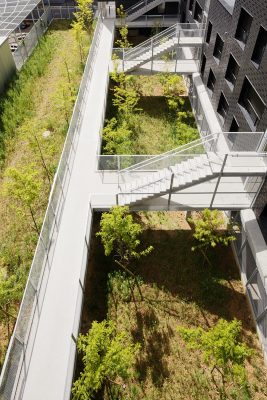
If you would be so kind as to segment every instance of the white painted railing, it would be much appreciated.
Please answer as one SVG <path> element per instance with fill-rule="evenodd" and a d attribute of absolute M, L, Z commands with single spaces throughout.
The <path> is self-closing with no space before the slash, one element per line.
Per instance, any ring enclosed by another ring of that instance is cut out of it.
<path fill-rule="evenodd" d="M 11 338 L 0 378 L 0 398 L 4 400 L 20 399 L 27 377 L 27 373 L 31 359 L 31 354 L 40 317 L 48 279 L 59 228 L 66 195 L 70 178 L 79 136 L 79 131 L 86 98 L 89 89 L 95 58 L 99 43 L 102 26 L 102 20 L 100 15 L 97 23 L 79 90 L 73 112 L 64 146 L 52 187 L 46 212 L 37 246 L 24 293 L 15 327 Z"/>

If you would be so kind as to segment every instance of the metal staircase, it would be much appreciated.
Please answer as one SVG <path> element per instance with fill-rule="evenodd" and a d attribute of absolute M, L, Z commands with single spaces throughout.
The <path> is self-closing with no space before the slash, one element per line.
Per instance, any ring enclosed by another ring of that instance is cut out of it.
<path fill-rule="evenodd" d="M 238 185 L 241 187 L 245 197 L 249 196 L 248 184 L 247 187 L 243 178 L 254 177 L 259 177 L 263 178 L 267 172 L 267 160 L 266 153 L 262 154 L 255 151 L 244 151 L 221 153 L 213 151 L 214 145 L 214 135 L 208 135 L 204 142 L 197 140 L 187 145 L 182 146 L 177 149 L 154 157 L 124 169 L 120 173 L 120 181 L 124 183 L 119 185 L 118 202 L 119 205 L 139 206 L 148 200 L 163 196 L 168 195 L 170 203 L 172 194 L 182 191 L 196 185 L 212 182 L 210 187 L 213 192 L 211 199 L 211 207 L 212 205 L 222 178 L 224 180 L 223 184 L 226 191 L 232 190 L 232 186 L 235 178 Z M 131 179 L 131 175 L 138 178 Z M 144 175 L 140 177 L 140 173 Z"/>
<path fill-rule="evenodd" d="M 170 52 L 174 49 L 181 48 L 193 48 L 202 46 L 204 35 L 204 28 L 195 23 L 191 24 L 184 24 L 178 23 L 157 34 L 151 38 L 133 48 L 127 49 L 123 49 L 121 57 L 122 61 L 121 69 L 126 72 L 128 72 L 138 68 L 142 65 L 152 60 L 160 59 L 163 54 Z"/>
<path fill-rule="evenodd" d="M 125 11 L 126 13 L 126 21 L 129 22 L 134 20 L 149 11 L 156 7 L 164 2 L 164 0 L 142 0 L 132 6 Z"/>

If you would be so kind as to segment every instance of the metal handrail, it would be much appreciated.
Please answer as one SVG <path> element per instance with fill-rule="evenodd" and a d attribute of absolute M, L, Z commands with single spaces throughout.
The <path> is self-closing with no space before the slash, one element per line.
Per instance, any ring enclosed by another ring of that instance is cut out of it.
<path fill-rule="evenodd" d="M 152 3 L 157 0 L 141 0 L 141 1 L 133 5 L 127 9 L 126 10 L 125 12 L 127 16 L 133 14 L 141 9 L 145 7 L 147 7 L 148 4 Z M 159 3 L 161 2 L 160 0 Z M 162 1 L 163 3 L 163 0 Z"/>
<path fill-rule="evenodd" d="M 184 32 L 188 31 L 190 32 L 196 30 L 202 30 L 204 33 L 204 29 L 197 26 L 197 24 L 186 24 L 177 23 L 150 38 L 136 46 L 132 48 L 127 50 L 125 53 L 125 60 L 129 57 L 141 50 L 141 54 L 142 53 L 147 49 L 151 49 L 151 45 L 156 46 L 154 45 L 161 44 L 162 39 L 168 39 L 180 36 L 179 34 L 181 30 L 182 31 Z M 186 25 L 185 29 L 182 25 Z M 188 27 L 188 25 L 190 26 L 192 25 L 192 28 Z"/>
<path fill-rule="evenodd" d="M 138 163 L 134 165 L 127 168 L 121 170 L 120 173 L 138 169 L 140 167 L 142 167 L 151 164 L 151 163 L 156 161 L 160 161 L 165 158 L 167 158 L 169 155 L 173 155 L 181 153 L 186 150 L 197 147 L 198 146 L 208 142 L 211 140 L 214 140 L 215 135 L 216 137 L 220 133 L 216 134 L 213 133 L 206 136 L 204 142 L 201 138 L 193 141 L 189 143 L 179 146 L 176 148 L 155 156 L 147 160 Z"/>

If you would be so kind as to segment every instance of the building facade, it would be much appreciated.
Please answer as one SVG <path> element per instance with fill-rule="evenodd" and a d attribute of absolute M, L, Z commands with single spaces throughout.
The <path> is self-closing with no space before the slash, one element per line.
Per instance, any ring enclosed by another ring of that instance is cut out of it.
<path fill-rule="evenodd" d="M 207 88 L 214 110 L 217 114 L 219 122 L 223 131 L 235 131 L 245 132 L 266 131 L 267 125 L 267 53 L 266 49 L 267 39 L 267 9 L 265 0 L 211 0 L 209 4 L 203 0 L 189 0 L 184 2 L 182 13 L 184 22 L 189 22 L 205 20 L 206 24 L 206 34 L 202 57 L 201 72 L 203 81 Z M 267 183 L 265 182 L 254 206 L 254 210 L 259 217 L 267 202 Z"/>

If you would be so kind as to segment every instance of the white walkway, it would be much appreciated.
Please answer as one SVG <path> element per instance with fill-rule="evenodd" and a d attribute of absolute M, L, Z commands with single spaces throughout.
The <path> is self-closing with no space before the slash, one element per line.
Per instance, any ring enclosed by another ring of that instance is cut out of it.
<path fill-rule="evenodd" d="M 76 304 L 83 254 L 88 208 L 92 183 L 92 175 L 95 169 L 95 155 L 98 151 L 99 135 L 99 130 L 101 123 L 106 81 L 103 77 L 107 76 L 107 71 L 112 49 L 114 20 L 106 20 L 101 35 L 101 44 L 99 48 L 95 63 L 91 85 L 89 92 L 75 160 L 64 209 L 45 297 L 32 355 L 24 392 L 22 400 L 63 400 L 69 368 L 71 354 L 73 328 L 76 311 Z"/>

